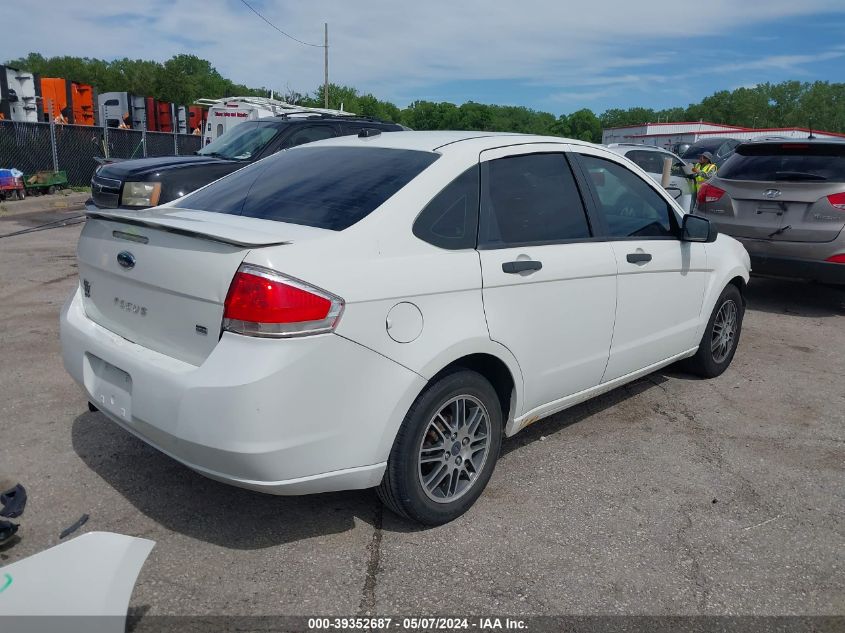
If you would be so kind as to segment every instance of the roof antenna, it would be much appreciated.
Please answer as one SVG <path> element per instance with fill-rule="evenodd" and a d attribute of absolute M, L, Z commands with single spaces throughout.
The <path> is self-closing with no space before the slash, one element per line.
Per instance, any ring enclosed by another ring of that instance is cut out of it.
<path fill-rule="evenodd" d="M 813 135 L 812 124 L 812 120 L 810 120 L 809 125 L 809 133 L 808 140 L 811 140 L 817 138 Z"/>

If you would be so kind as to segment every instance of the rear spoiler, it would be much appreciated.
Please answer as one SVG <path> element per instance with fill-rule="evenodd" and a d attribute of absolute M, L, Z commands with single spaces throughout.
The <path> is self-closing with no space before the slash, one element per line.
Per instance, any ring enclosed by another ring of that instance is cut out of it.
<path fill-rule="evenodd" d="M 283 239 L 278 235 L 273 235 L 266 231 L 258 228 L 238 227 L 226 223 L 171 216 L 166 214 L 149 210 L 133 211 L 101 209 L 92 205 L 86 205 L 85 215 L 89 218 L 135 226 L 152 228 L 186 236 L 243 247 L 260 247 L 287 244 L 291 243 L 291 239 Z M 206 216 L 235 217 L 241 216 L 227 216 L 205 212 L 192 212 Z M 267 221 L 250 219 L 254 222 L 265 222 Z"/>

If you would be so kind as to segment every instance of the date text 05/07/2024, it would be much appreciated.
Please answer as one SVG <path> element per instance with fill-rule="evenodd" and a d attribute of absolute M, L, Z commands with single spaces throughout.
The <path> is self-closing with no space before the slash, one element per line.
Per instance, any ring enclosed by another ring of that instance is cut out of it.
<path fill-rule="evenodd" d="M 465 618 L 457 617 L 405 617 L 401 618 L 381 617 L 342 617 L 338 618 L 308 618 L 308 629 L 313 631 L 326 630 L 368 630 L 372 631 L 389 630 L 425 631 L 438 630 L 448 631 L 467 630 L 485 631 L 506 630 L 527 630 L 527 623 L 523 620 L 517 618 L 487 617 Z"/>

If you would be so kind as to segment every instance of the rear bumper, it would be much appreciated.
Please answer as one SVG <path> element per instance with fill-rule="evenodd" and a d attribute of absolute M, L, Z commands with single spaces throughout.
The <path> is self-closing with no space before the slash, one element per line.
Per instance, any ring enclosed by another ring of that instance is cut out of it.
<path fill-rule="evenodd" d="M 834 284 L 845 284 L 845 264 L 841 264 L 789 257 L 764 255 L 751 253 L 751 262 L 752 274 L 759 275 L 790 278 Z"/>
<path fill-rule="evenodd" d="M 298 494 L 370 487 L 379 484 L 395 433 L 408 408 L 425 383 L 423 378 L 379 354 L 335 334 L 284 340 L 260 339 L 225 333 L 212 353 L 199 368 L 133 343 L 88 320 L 77 291 L 66 303 L 59 318 L 64 366 L 90 399 L 107 417 L 149 444 L 205 476 L 234 485 L 275 494 Z"/>

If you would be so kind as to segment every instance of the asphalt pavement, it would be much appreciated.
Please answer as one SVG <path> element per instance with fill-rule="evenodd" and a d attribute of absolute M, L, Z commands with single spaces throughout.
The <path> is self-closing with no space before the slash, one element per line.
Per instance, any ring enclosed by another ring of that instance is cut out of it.
<path fill-rule="evenodd" d="M 63 370 L 59 354 L 58 312 L 77 282 L 75 250 L 79 224 L 0 239 L 0 469 L 19 478 L 30 494 L 18 542 L 0 551 L 0 566 L 56 545 L 60 532 L 86 512 L 91 517 L 81 531 L 105 530 L 149 538 L 157 543 L 140 575 L 130 605 L 136 618 L 162 614 L 294 615 L 443 614 L 842 615 L 845 607 L 845 292 L 824 287 L 753 278 L 748 290 L 749 305 L 739 349 L 730 370 L 717 379 L 703 380 L 665 370 L 536 424 L 507 442 L 488 488 L 471 511 L 448 526 L 420 529 L 383 510 L 372 490 L 299 497 L 272 497 L 211 482 L 152 449 L 86 407 L 86 399 Z M 69 207 L 0 214 L 0 235 L 79 214 Z"/>

